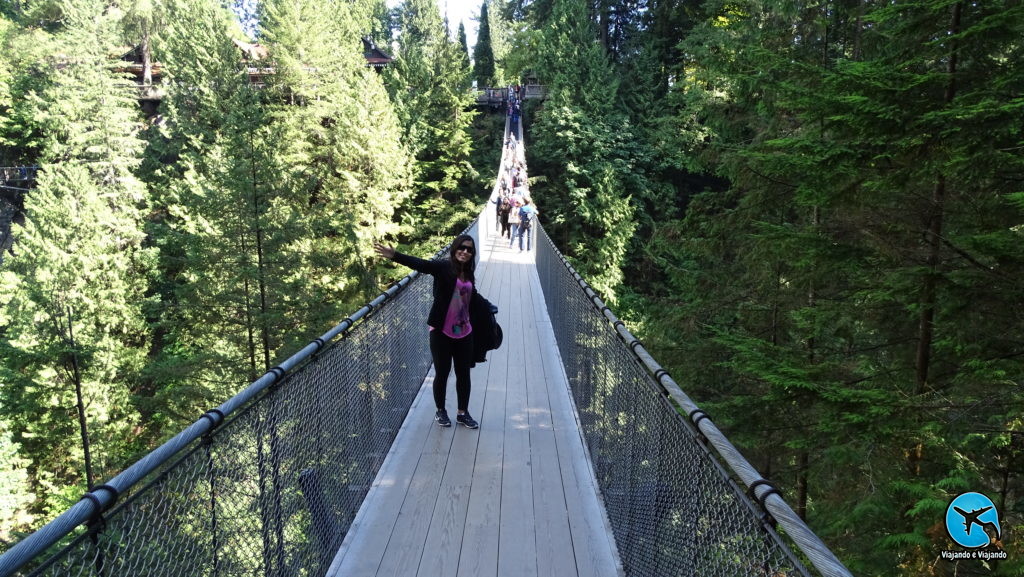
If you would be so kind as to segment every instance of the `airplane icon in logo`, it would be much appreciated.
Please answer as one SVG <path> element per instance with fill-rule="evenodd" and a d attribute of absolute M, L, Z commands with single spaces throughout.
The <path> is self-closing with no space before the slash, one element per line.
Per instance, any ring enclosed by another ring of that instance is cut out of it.
<path fill-rule="evenodd" d="M 954 510 L 964 518 L 965 522 L 965 529 L 967 534 L 970 536 L 972 525 L 976 524 L 984 530 L 984 525 L 977 519 L 980 515 L 992 509 L 991 506 L 975 510 L 969 513 L 958 507 L 954 506 Z"/>
<path fill-rule="evenodd" d="M 978 525 L 988 536 L 991 543 L 996 543 L 999 538 L 999 531 L 996 525 L 989 521 L 981 522 L 978 517 L 994 507 L 989 506 L 974 510 L 969 513 L 958 507 L 954 506 L 953 509 L 964 518 L 964 524 L 967 536 L 971 534 L 972 525 Z"/>

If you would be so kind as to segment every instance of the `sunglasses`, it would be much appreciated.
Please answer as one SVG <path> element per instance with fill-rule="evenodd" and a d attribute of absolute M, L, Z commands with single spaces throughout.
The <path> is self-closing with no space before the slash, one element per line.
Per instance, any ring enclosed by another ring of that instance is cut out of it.
<path fill-rule="evenodd" d="M 475 254 L 475 250 L 473 246 L 467 245 L 460 245 L 456 250 L 456 252 L 463 251 L 467 251 L 472 254 Z"/>

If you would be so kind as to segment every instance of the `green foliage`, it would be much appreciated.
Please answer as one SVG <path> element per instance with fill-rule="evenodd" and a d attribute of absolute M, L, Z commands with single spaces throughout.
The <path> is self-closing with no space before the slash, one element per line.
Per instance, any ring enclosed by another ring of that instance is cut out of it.
<path fill-rule="evenodd" d="M 635 229 L 633 196 L 645 196 L 646 182 L 633 171 L 642 151 L 634 146 L 629 123 L 613 110 L 618 85 L 610 66 L 598 47 L 588 40 L 594 33 L 583 3 L 567 0 L 555 2 L 551 18 L 544 30 L 544 52 L 537 55 L 538 70 L 543 70 L 549 96 L 531 128 L 532 144 L 527 150 L 531 174 L 544 177 L 531 190 L 553 238 L 591 285 L 607 299 L 613 300 L 622 279 L 622 269 L 629 241 Z"/>
<path fill-rule="evenodd" d="M 364 66 L 357 32 L 370 16 L 355 18 L 345 10 L 325 19 L 322 4 L 271 1 L 262 5 L 261 37 L 270 57 L 257 63 L 264 71 L 262 88 L 253 88 L 241 70 L 240 54 L 232 43 L 223 13 L 205 3 L 181 3 L 175 22 L 189 22 L 191 35 L 171 31 L 161 45 L 161 59 L 177 78 L 166 100 L 169 123 L 153 149 L 166 159 L 155 168 L 152 178 L 161 183 L 162 218 L 154 223 L 150 235 L 160 244 L 164 258 L 159 315 L 161 348 L 149 372 L 160 413 L 153 417 L 171 429 L 213 402 L 226 397 L 338 321 L 374 287 L 374 272 L 366 267 L 373 241 L 398 230 L 392 217 L 408 195 L 407 153 L 399 142 L 398 125 L 378 75 Z M 336 47 L 339 37 L 348 40 L 341 51 Z"/>
<path fill-rule="evenodd" d="M 488 44 L 494 63 L 494 69 L 493 86 L 504 86 L 517 80 L 517 76 L 509 72 L 506 62 L 511 53 L 512 32 L 519 33 L 523 32 L 522 28 L 517 28 L 515 23 L 507 15 L 507 3 L 503 0 L 488 0 L 485 4 L 487 8 L 487 24 Z M 480 29 L 478 33 L 477 47 L 481 44 L 480 35 L 484 25 L 483 10 L 483 5 L 481 11 Z M 474 62 L 476 59 L 476 47 L 474 47 Z"/>
<path fill-rule="evenodd" d="M 501 118 L 475 115 L 469 81 L 499 85 L 534 71 L 549 90 L 547 99 L 525 107 L 531 188 L 549 234 L 691 395 L 706 409 L 857 575 L 946 575 L 964 568 L 935 562 L 936 550 L 950 546 L 940 523 L 948 499 L 965 490 L 984 491 L 999 505 L 1010 561 L 968 572 L 1015 575 L 1024 567 L 1022 499 L 1021 290 L 1024 157 L 1020 145 L 1024 13 L 1016 2 L 827 3 L 711 1 L 701 3 L 552 0 L 485 2 L 471 72 L 464 40 L 452 41 L 433 0 L 409 0 L 392 12 L 382 0 L 322 3 L 278 0 L 260 3 L 256 33 L 268 57 L 246 60 L 233 40 L 246 42 L 237 19 L 220 3 L 206 0 L 106 3 L 75 0 L 2 4 L 0 27 L 0 155 L 7 162 L 42 166 L 37 185 L 25 199 L 25 223 L 0 270 L 0 489 L 1 537 L 61 510 L 81 493 L 84 463 L 76 420 L 73 361 L 80 363 L 88 429 L 99 474 L 105 477 L 335 322 L 390 272 L 372 269 L 371 242 L 390 236 L 420 255 L 431 254 L 464 227 L 490 185 Z M 125 45 L 150 46 L 163 71 L 160 117 L 141 132 L 133 88 L 110 68 Z M 397 63 L 379 75 L 364 66 L 358 39 L 367 34 L 383 47 L 398 39 Z"/>
<path fill-rule="evenodd" d="M 40 170 L 36 186 L 25 198 L 25 224 L 17 230 L 13 253 L 5 256 L 0 274 L 0 326 L 5 327 L 0 347 L 0 410 L 29 464 L 28 470 L 41 512 L 66 506 L 59 496 L 68 490 L 80 492 L 86 483 L 85 466 L 104 476 L 120 469 L 135 448 L 133 430 L 140 417 L 132 398 L 145 358 L 150 334 L 142 313 L 154 263 L 153 252 L 143 247 L 143 219 L 148 203 L 147 188 L 134 176 L 143 148 L 137 135 L 139 120 L 131 86 L 112 71 L 109 56 L 117 47 L 118 20 L 99 3 L 84 0 L 62 4 L 63 24 L 48 42 L 59 49 L 41 60 L 22 59 L 15 75 L 37 76 L 43 69 L 45 78 L 15 82 L 21 87 L 34 86 L 15 102 L 10 118 L 24 119 L 6 125 L 4 129 L 22 134 L 13 141 L 29 145 L 37 151 Z M 79 434 L 79 424 L 87 430 L 93 463 L 83 463 L 84 440 Z M 81 420 L 76 410 L 75 387 L 79 379 L 85 406 Z"/>
<path fill-rule="evenodd" d="M 445 222 L 463 199 L 470 198 L 473 203 L 479 202 L 480 192 L 471 187 L 478 177 L 470 161 L 472 146 L 469 136 L 469 128 L 476 114 L 472 107 L 476 98 L 471 90 L 470 71 L 461 46 L 449 39 L 436 4 L 429 0 L 409 0 L 400 7 L 400 49 L 396 66 L 385 76 L 402 132 L 402 141 L 416 158 L 413 168 L 414 191 L 403 211 L 407 215 L 402 233 L 402 239 L 417 243 L 432 235 L 453 233 Z"/>
<path fill-rule="evenodd" d="M 725 177 L 730 189 L 691 196 L 682 221 L 652 223 L 653 238 L 644 245 L 646 273 L 639 302 L 657 312 L 644 326 L 682 382 L 774 476 L 790 486 L 806 483 L 807 517 L 856 573 L 916 575 L 935 570 L 930 560 L 946 544 L 940 514 L 951 497 L 969 488 L 1007 499 L 1007 526 L 1019 523 L 1011 507 L 1020 478 L 1011 469 L 1016 453 L 1008 443 L 1021 399 L 1012 374 L 1020 373 L 1016 304 L 1023 295 L 1011 282 L 1024 263 L 1013 249 L 1021 214 L 1014 202 L 1017 187 L 1004 175 L 1021 173 L 1020 154 L 1009 153 L 1020 136 L 1010 120 L 1015 100 L 996 88 L 1019 81 L 1022 67 L 1001 56 L 1018 52 L 1019 7 L 938 2 L 853 10 L 735 2 L 706 4 L 707 18 L 679 47 L 691 60 L 666 97 L 678 118 L 663 125 L 682 129 L 680 165 Z M 808 469 L 792 465 L 801 451 L 810 456 Z M 798 415 L 789 425 L 779 425 L 779 415 Z"/>
<path fill-rule="evenodd" d="M 497 80 L 494 48 L 492 44 L 489 4 L 486 0 L 482 4 L 476 44 L 473 49 L 473 74 L 477 81 L 478 88 L 497 86 Z"/>
<path fill-rule="evenodd" d="M 456 41 L 461 51 L 464 61 L 464 66 L 469 66 L 470 63 L 469 56 L 468 42 L 464 22 L 460 22 L 457 33 L 457 39 Z"/>
<path fill-rule="evenodd" d="M 11 433 L 6 427 L 0 426 L 0 542 L 9 542 L 13 540 L 13 533 L 24 527 L 32 521 L 32 517 L 26 512 L 34 498 L 30 490 L 29 478 L 27 473 L 28 461 L 18 455 L 19 444 L 13 442 Z"/>

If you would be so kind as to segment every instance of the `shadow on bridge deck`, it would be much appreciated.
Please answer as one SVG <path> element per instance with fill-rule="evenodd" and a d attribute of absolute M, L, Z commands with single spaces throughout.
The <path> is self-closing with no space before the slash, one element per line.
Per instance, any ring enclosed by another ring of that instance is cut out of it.
<path fill-rule="evenodd" d="M 534 253 L 509 249 L 506 242 L 488 230 L 483 239 L 478 276 L 480 292 L 499 307 L 498 319 L 506 334 L 502 347 L 474 369 L 470 412 L 481 422 L 478 431 L 457 427 L 442 429 L 434 424 L 431 371 L 328 573 L 328 577 L 397 575 L 422 577 L 445 576 L 621 576 L 619 561 L 580 433 L 534 263 Z M 449 382 L 448 409 L 454 418 L 454 374 Z"/>

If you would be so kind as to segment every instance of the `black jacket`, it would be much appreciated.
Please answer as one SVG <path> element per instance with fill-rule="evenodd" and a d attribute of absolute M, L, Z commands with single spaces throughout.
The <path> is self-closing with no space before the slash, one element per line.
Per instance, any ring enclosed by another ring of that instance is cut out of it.
<path fill-rule="evenodd" d="M 445 260 L 427 260 L 401 253 L 396 251 L 392 260 L 419 272 L 433 276 L 433 302 L 427 318 L 427 324 L 437 330 L 443 330 L 445 318 L 456 285 L 457 277 L 449 261 Z M 477 295 L 476 286 L 474 282 L 473 291 L 473 300 Z M 471 325 L 473 320 L 471 316 Z"/>
<path fill-rule="evenodd" d="M 427 260 L 401 253 L 396 251 L 392 260 L 419 272 L 433 276 L 433 301 L 428 315 L 427 324 L 437 330 L 443 330 L 445 317 L 456 285 L 457 277 L 448 260 Z M 474 346 L 474 362 L 485 362 L 487 351 L 497 349 L 502 339 L 501 329 L 494 316 L 498 309 L 478 292 L 474 283 L 470 304 L 470 323 L 473 328 Z"/>
<path fill-rule="evenodd" d="M 503 339 L 502 330 L 496 319 L 497 307 L 475 292 L 470 304 L 470 321 L 473 328 L 472 336 L 474 337 L 474 363 L 486 362 L 486 352 L 499 348 Z"/>

